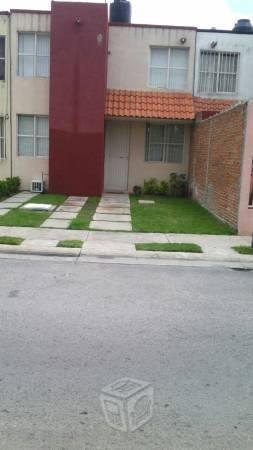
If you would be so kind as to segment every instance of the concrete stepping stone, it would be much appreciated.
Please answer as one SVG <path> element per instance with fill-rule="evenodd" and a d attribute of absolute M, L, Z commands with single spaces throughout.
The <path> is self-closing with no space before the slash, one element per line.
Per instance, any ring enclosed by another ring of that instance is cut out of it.
<path fill-rule="evenodd" d="M 63 204 L 63 206 L 79 206 L 83 207 L 85 202 L 81 201 L 72 201 L 66 200 Z"/>
<path fill-rule="evenodd" d="M 50 218 L 48 219 L 40 225 L 40 227 L 45 228 L 52 228 L 67 229 L 71 222 L 71 220 L 57 219 L 50 219 Z"/>
<path fill-rule="evenodd" d="M 132 227 L 131 223 L 106 221 L 97 221 L 93 220 L 90 225 L 90 229 L 104 230 L 121 231 L 132 231 Z"/>
<path fill-rule="evenodd" d="M 14 197 L 11 197 L 3 201 L 3 203 L 17 203 L 22 202 L 22 203 L 27 201 L 27 198 L 23 199 L 25 198 L 18 197 L 12 196 Z"/>
<path fill-rule="evenodd" d="M 103 214 L 95 213 L 93 217 L 93 220 L 96 221 L 103 221 L 120 222 L 127 222 L 131 223 L 131 216 L 126 214 Z"/>
<path fill-rule="evenodd" d="M 79 201 L 85 203 L 87 201 L 88 197 L 74 196 L 69 196 L 66 201 Z"/>
<path fill-rule="evenodd" d="M 122 215 L 120 214 L 125 214 L 129 215 L 130 213 L 130 209 L 128 208 L 112 208 L 100 206 L 98 206 L 96 210 L 96 213 L 105 214 L 117 214 Z"/>
<path fill-rule="evenodd" d="M 4 216 L 6 214 L 11 210 L 9 209 L 0 209 L 0 216 Z"/>
<path fill-rule="evenodd" d="M 70 220 L 74 220 L 72 219 L 76 218 L 77 214 L 73 212 L 63 212 L 55 211 L 52 215 L 51 213 L 50 219 Z"/>
<path fill-rule="evenodd" d="M 62 205 L 57 208 L 56 212 L 71 212 L 76 213 L 81 212 L 79 211 L 83 208 L 80 206 L 74 206 Z"/>
<path fill-rule="evenodd" d="M 129 207 L 129 205 L 128 204 L 116 203 L 112 203 L 100 202 L 99 205 L 99 207 L 103 206 L 104 207 L 111 207 L 116 208 Z"/>
<path fill-rule="evenodd" d="M 143 205 L 147 204 L 147 205 L 151 204 L 155 204 L 155 201 L 153 200 L 138 200 L 139 205 L 140 204 L 145 204 Z"/>
<path fill-rule="evenodd" d="M 3 202 L 1 203 L 0 204 L 0 209 L 12 209 L 17 208 L 23 204 L 19 202 L 12 202 L 14 203 L 8 202 Z"/>

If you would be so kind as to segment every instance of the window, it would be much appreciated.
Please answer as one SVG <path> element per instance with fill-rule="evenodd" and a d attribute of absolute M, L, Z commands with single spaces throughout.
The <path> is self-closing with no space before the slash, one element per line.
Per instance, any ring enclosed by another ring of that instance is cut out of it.
<path fill-rule="evenodd" d="M 0 80 L 5 80 L 5 37 L 1 36 L 0 37 Z"/>
<path fill-rule="evenodd" d="M 155 161 L 167 163 L 183 163 L 184 138 L 184 125 L 171 125 L 151 124 L 147 124 L 146 129 L 146 144 L 145 161 Z"/>
<path fill-rule="evenodd" d="M 4 124 L 4 120 L 3 117 L 0 117 L 0 160 L 6 159 L 5 142 Z"/>
<path fill-rule="evenodd" d="M 18 75 L 26 77 L 49 77 L 49 64 L 50 42 L 49 34 L 29 33 L 18 33 Z"/>
<path fill-rule="evenodd" d="M 48 134 L 48 116 L 40 116 L 18 115 L 18 156 L 44 157 L 48 156 L 48 147 L 49 143 Z"/>
<path fill-rule="evenodd" d="M 158 88 L 162 88 L 174 90 L 187 90 L 188 63 L 189 51 L 188 49 L 174 48 L 166 48 L 162 47 L 160 48 L 151 48 L 151 57 L 150 78 L 149 82 L 151 87 Z"/>
<path fill-rule="evenodd" d="M 236 93 L 237 77 L 239 62 L 239 53 L 210 51 L 201 51 L 200 56 L 199 88 L 199 92 L 208 93 Z"/>

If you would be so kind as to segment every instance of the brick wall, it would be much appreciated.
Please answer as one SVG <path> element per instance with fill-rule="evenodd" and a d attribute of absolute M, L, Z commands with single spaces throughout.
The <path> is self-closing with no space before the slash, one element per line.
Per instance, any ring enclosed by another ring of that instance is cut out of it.
<path fill-rule="evenodd" d="M 245 103 L 236 106 L 229 110 L 206 120 L 196 123 L 193 128 L 192 132 L 190 154 L 190 170 L 189 174 L 190 188 L 191 193 L 194 198 L 211 212 L 224 221 L 237 228 L 238 224 L 238 216 L 240 196 L 241 173 L 242 157 L 244 146 L 244 136 L 245 132 L 247 104 Z"/>

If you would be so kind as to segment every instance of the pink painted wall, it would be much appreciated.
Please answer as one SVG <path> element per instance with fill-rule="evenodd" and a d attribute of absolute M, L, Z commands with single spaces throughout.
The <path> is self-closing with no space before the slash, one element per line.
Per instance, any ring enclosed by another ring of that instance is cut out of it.
<path fill-rule="evenodd" d="M 251 182 L 252 161 L 253 157 L 253 101 L 248 102 L 247 117 L 247 121 L 245 133 L 245 144 L 242 165 L 241 179 L 240 200 L 239 208 L 238 227 L 238 233 L 241 235 L 253 235 L 253 207 L 249 208 L 249 197 Z"/>

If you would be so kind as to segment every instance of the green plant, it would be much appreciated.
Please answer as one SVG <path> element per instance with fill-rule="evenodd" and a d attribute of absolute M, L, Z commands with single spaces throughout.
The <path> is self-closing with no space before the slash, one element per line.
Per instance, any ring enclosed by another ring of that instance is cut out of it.
<path fill-rule="evenodd" d="M 142 194 L 142 190 L 141 186 L 137 185 L 136 184 L 133 188 L 133 193 L 136 195 L 140 195 Z"/>
<path fill-rule="evenodd" d="M 6 197 L 17 192 L 19 190 L 20 184 L 20 178 L 18 177 L 9 177 L 4 180 L 1 180 L 0 183 L 0 197 Z"/>
<path fill-rule="evenodd" d="M 20 178 L 18 177 L 8 177 L 6 180 L 8 188 L 10 194 L 15 193 L 19 190 L 20 186 Z"/>
<path fill-rule="evenodd" d="M 168 195 L 169 191 L 169 183 L 166 181 L 161 181 L 160 186 L 160 195 Z"/>
<path fill-rule="evenodd" d="M 199 245 L 192 243 L 141 243 L 139 244 L 135 244 L 136 250 L 147 251 L 156 251 L 171 252 L 175 252 L 196 253 L 202 253 L 202 249 Z"/>
<path fill-rule="evenodd" d="M 144 180 L 144 184 L 143 191 L 144 194 L 153 195 L 159 195 L 160 193 L 160 185 L 159 181 L 155 178 L 151 178 L 147 180 Z"/>
<path fill-rule="evenodd" d="M 58 242 L 57 247 L 66 248 L 82 248 L 83 244 L 83 241 L 81 240 L 62 240 Z"/>
<path fill-rule="evenodd" d="M 253 247 L 247 246 L 234 246 L 236 247 L 231 247 L 238 253 L 244 255 L 253 255 Z"/>
<path fill-rule="evenodd" d="M 169 179 L 169 187 L 168 191 L 170 196 L 173 197 L 185 197 L 187 193 L 187 188 L 188 186 L 186 176 L 187 175 L 183 174 L 171 173 Z"/>
<path fill-rule="evenodd" d="M 7 236 L 0 236 L 0 244 L 7 245 L 20 245 L 24 240 L 23 238 Z"/>

